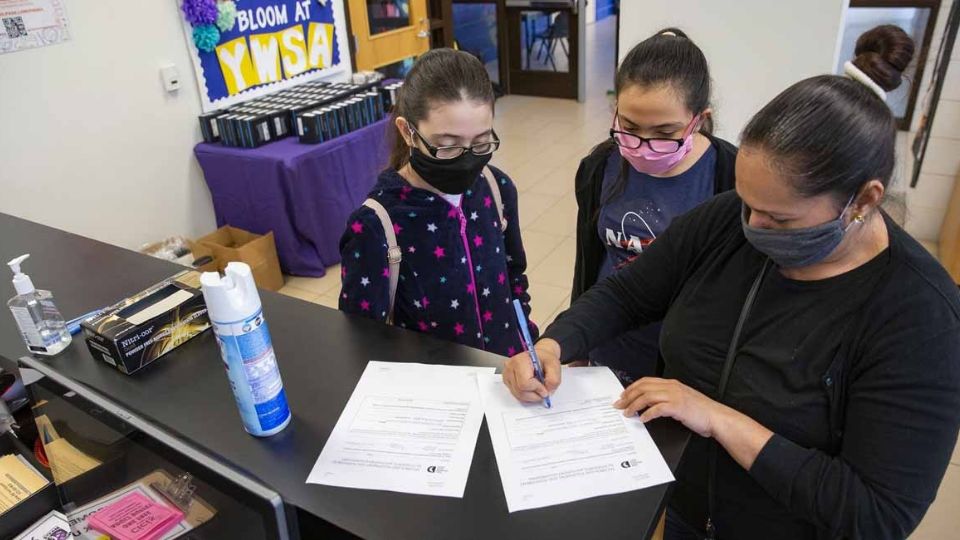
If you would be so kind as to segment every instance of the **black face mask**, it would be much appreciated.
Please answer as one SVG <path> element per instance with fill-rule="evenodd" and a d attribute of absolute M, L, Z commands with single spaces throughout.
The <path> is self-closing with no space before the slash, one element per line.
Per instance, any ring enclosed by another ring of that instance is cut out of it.
<path fill-rule="evenodd" d="M 425 181 L 440 192 L 453 195 L 465 193 L 475 182 L 491 158 L 492 154 L 479 156 L 470 151 L 466 151 L 458 157 L 450 159 L 438 159 L 424 153 L 417 148 L 411 148 L 410 164 L 414 171 Z"/>

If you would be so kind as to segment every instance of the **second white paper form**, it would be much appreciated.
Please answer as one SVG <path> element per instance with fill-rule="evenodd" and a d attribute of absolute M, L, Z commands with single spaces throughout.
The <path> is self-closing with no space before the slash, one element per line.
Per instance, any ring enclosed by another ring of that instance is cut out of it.
<path fill-rule="evenodd" d="M 673 481 L 673 475 L 639 417 L 626 418 L 613 406 L 623 389 L 613 373 L 606 367 L 563 368 L 561 387 L 552 395 L 552 408 L 545 408 L 542 403 L 521 403 L 512 396 L 499 375 L 486 374 L 478 375 L 478 382 L 508 508 L 512 512 L 564 503 L 602 495 L 626 492 Z"/>
<path fill-rule="evenodd" d="M 483 368 L 370 361 L 363 373 L 307 479 L 307 483 L 462 498 L 470 468 L 483 415 L 476 379 L 479 374 L 493 374 L 494 368 Z"/>

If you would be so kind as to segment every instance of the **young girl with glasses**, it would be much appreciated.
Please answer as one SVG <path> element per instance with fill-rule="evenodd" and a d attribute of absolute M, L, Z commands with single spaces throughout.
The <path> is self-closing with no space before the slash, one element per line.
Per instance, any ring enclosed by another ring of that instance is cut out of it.
<path fill-rule="evenodd" d="M 516 186 L 502 171 L 487 165 L 500 142 L 493 128 L 494 95 L 487 72 L 478 59 L 464 52 L 437 48 L 420 56 L 405 79 L 394 108 L 395 144 L 388 169 L 382 173 L 364 205 L 350 216 L 340 243 L 342 258 L 342 287 L 339 304 L 341 310 L 502 355 L 513 355 L 523 349 L 512 300 L 519 299 L 527 316 L 530 312 L 526 263 L 519 227 Z M 538 335 L 537 327 L 530 322 L 531 334 Z"/>
<path fill-rule="evenodd" d="M 682 31 L 670 28 L 662 31 L 635 46 L 619 66 L 616 78 L 617 109 L 611 122 L 610 139 L 596 147 L 581 163 L 576 178 L 576 196 L 578 203 L 577 254 L 572 301 L 600 280 L 615 273 L 638 257 L 674 219 L 720 192 L 733 188 L 736 147 L 711 135 L 710 80 L 707 62 L 702 52 Z M 632 330 L 590 352 L 590 363 L 610 367 L 625 384 L 656 371 L 658 363 L 660 325 L 656 324 Z"/>

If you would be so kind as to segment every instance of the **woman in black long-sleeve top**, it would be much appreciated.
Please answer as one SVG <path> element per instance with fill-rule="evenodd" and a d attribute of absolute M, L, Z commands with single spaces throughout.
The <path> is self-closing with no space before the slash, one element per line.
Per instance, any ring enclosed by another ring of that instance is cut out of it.
<path fill-rule="evenodd" d="M 547 330 L 536 346 L 545 368 L 545 385 L 534 379 L 528 355 L 514 356 L 504 368 L 504 381 L 519 400 L 536 401 L 560 385 L 560 363 L 581 359 L 594 347 L 633 327 L 662 320 L 661 352 L 665 365 L 664 378 L 644 378 L 627 388 L 615 406 L 644 420 L 672 416 L 696 433 L 680 466 L 667 517 L 666 538 L 780 539 L 835 538 L 891 539 L 909 536 L 933 500 L 955 444 L 960 423 L 960 294 L 943 268 L 879 208 L 894 165 L 895 120 L 881 97 L 899 83 L 899 72 L 910 60 L 892 56 L 909 38 L 888 28 L 876 32 L 885 67 L 859 58 L 846 68 L 851 77 L 821 76 L 805 80 L 784 91 L 754 117 L 744 131 L 736 168 L 737 188 L 678 218 L 637 262 L 587 291 Z"/>

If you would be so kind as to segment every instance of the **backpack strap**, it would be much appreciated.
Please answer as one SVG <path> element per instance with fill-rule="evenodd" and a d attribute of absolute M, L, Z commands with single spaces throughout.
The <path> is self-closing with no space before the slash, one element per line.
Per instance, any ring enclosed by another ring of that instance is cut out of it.
<path fill-rule="evenodd" d="M 493 173 L 490 168 L 485 166 L 483 169 L 483 175 L 487 182 L 492 193 L 494 201 L 501 225 L 501 232 L 505 231 L 508 225 L 504 215 L 501 192 L 498 184 Z"/>
<path fill-rule="evenodd" d="M 363 205 L 374 211 L 381 223 L 386 237 L 387 249 L 387 259 L 389 267 L 389 305 L 387 317 L 387 324 L 393 324 L 394 308 L 396 293 L 398 284 L 400 264 L 402 257 L 402 251 L 397 242 L 394 227 L 391 219 L 387 211 L 382 204 L 371 198 L 369 198 L 364 201 Z"/>

